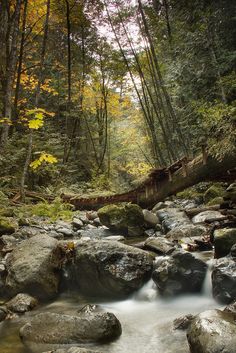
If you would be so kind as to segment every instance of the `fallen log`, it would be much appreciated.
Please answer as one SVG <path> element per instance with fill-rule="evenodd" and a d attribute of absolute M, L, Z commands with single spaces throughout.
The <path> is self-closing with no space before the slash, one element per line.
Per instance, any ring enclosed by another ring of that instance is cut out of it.
<path fill-rule="evenodd" d="M 64 202 L 68 202 L 74 205 L 76 209 L 95 209 L 107 204 L 123 202 L 130 202 L 139 204 L 142 207 L 153 207 L 157 202 L 162 201 L 168 197 L 196 184 L 203 181 L 234 181 L 236 178 L 236 155 L 227 155 L 221 160 L 209 156 L 203 160 L 203 156 L 201 155 L 191 161 L 184 164 L 178 163 L 176 162 L 175 167 L 177 170 L 173 171 L 168 168 L 161 170 L 152 171 L 144 182 L 137 188 L 128 192 L 105 197 L 87 198 L 82 198 L 78 195 L 60 195 Z"/>

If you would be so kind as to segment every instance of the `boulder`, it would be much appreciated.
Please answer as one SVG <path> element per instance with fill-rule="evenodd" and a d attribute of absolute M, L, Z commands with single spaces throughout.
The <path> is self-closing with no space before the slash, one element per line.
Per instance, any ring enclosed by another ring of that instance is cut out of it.
<path fill-rule="evenodd" d="M 5 234 L 10 234 L 14 233 L 16 228 L 16 224 L 14 223 L 12 219 L 5 217 L 0 217 L 0 236 Z"/>
<path fill-rule="evenodd" d="M 216 198 L 220 197 L 224 198 L 223 197 L 225 190 L 225 189 L 222 185 L 218 184 L 214 184 L 216 185 L 213 185 L 206 190 L 204 194 L 204 202 L 207 203 L 212 200 Z"/>
<path fill-rule="evenodd" d="M 113 205 L 108 205 L 98 210 L 98 215 L 100 220 L 102 224 L 106 226 L 112 230 L 118 230 L 123 232 L 128 233 L 128 229 L 133 227 L 137 228 L 142 229 L 144 224 L 144 216 L 142 210 L 138 205 L 132 204 L 121 204 L 117 205 L 111 204 Z"/>
<path fill-rule="evenodd" d="M 152 277 L 161 295 L 168 296 L 172 296 L 177 294 L 186 293 L 197 292 L 201 291 L 204 280 L 206 274 L 207 266 L 202 260 L 195 258 L 192 254 L 187 252 L 183 250 L 176 250 L 168 257 L 164 258 L 158 262 L 158 266 L 154 271 Z"/>
<path fill-rule="evenodd" d="M 166 254 L 171 251 L 175 249 L 174 244 L 166 239 L 161 237 L 155 237 L 157 238 L 152 237 L 154 238 L 150 238 L 145 241 L 145 249 L 151 250 L 152 251 L 160 255 L 160 254 L 162 255 Z"/>
<path fill-rule="evenodd" d="M 185 225 L 175 227 L 175 228 L 171 230 L 166 234 L 166 238 L 173 241 L 174 240 L 180 240 L 180 239 L 188 237 L 189 238 L 197 237 L 201 237 L 205 235 L 207 231 L 207 228 L 202 225 L 184 224 Z"/>
<path fill-rule="evenodd" d="M 227 188 L 225 193 L 224 194 L 224 200 L 231 201 L 229 202 L 236 203 L 236 183 L 234 183 L 232 184 Z"/>
<path fill-rule="evenodd" d="M 20 330 L 20 337 L 25 346 L 34 352 L 45 351 L 45 344 L 48 347 L 55 345 L 78 344 L 82 344 L 100 342 L 108 342 L 115 339 L 121 335 L 121 327 L 120 323 L 114 314 L 106 312 L 104 313 L 82 313 L 75 316 L 46 312 L 33 316 Z"/>
<path fill-rule="evenodd" d="M 155 227 L 159 222 L 159 218 L 152 212 L 146 209 L 143 210 L 144 220 L 147 225 L 147 226 L 151 227 Z"/>
<path fill-rule="evenodd" d="M 18 313 L 23 313 L 31 310 L 35 307 L 37 306 L 38 302 L 35 298 L 27 294 L 23 293 L 20 293 L 16 295 L 16 296 L 6 303 L 6 305 L 7 309 L 13 312 Z"/>
<path fill-rule="evenodd" d="M 9 256 L 7 260 L 6 267 L 8 273 L 6 279 L 6 286 L 8 293 L 12 296 L 21 293 L 27 293 L 40 299 L 47 299 L 55 296 L 58 292 L 59 276 L 59 271 L 61 264 L 61 257 L 62 255 L 61 250 L 58 245 L 59 244 L 57 240 L 44 234 L 40 234 L 22 242 L 17 246 Z"/>
<path fill-rule="evenodd" d="M 205 211 L 201 212 L 192 218 L 192 222 L 195 224 L 207 222 L 210 222 L 216 219 L 223 219 L 226 217 L 223 215 L 218 211 L 208 210 L 209 211 Z"/>
<path fill-rule="evenodd" d="M 79 288 L 82 293 L 93 296 L 118 298 L 125 297 L 142 287 L 145 282 L 150 278 L 153 265 L 153 257 L 148 253 L 142 250 L 118 242 L 110 241 L 93 241 L 89 240 L 85 242 L 81 241 L 77 242 L 76 254 L 71 271 L 72 282 L 69 286 L 74 284 Z"/>
<path fill-rule="evenodd" d="M 229 254 L 232 247 L 236 242 L 236 228 L 222 228 L 224 229 L 219 229 L 215 230 L 213 235 L 214 237 L 215 257 L 217 258 L 225 256 Z"/>
<path fill-rule="evenodd" d="M 189 328 L 187 333 L 187 337 L 190 348 L 191 353 L 235 353 L 236 341 L 236 330 L 235 317 L 233 314 L 220 311 L 221 310 L 209 310 L 199 314 L 192 322 Z"/>
<path fill-rule="evenodd" d="M 191 222 L 185 212 L 180 210 L 179 208 L 167 208 L 157 211 L 157 215 L 162 223 L 163 228 L 166 233 L 177 227 L 183 226 L 186 225 L 191 225 Z"/>
<path fill-rule="evenodd" d="M 231 258 L 222 258 L 217 260 L 214 266 L 212 273 L 212 289 L 214 298 L 220 302 L 228 304 L 236 300 L 236 262 Z"/>

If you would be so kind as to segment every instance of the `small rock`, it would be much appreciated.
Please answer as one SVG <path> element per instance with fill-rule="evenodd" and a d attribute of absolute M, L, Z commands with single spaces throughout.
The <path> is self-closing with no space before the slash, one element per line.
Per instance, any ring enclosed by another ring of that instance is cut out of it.
<path fill-rule="evenodd" d="M 144 236 L 150 237 L 154 236 L 155 232 L 155 230 L 153 229 L 148 229 L 144 231 Z"/>
<path fill-rule="evenodd" d="M 175 248 L 173 243 L 165 239 L 165 238 L 160 237 L 158 238 L 150 238 L 145 241 L 145 248 L 149 250 L 153 251 L 158 254 L 162 254 L 162 255 L 167 253 L 171 250 Z"/>
<path fill-rule="evenodd" d="M 156 226 L 156 224 L 160 223 L 159 220 L 159 219 L 155 214 L 150 211 L 146 209 L 143 210 L 144 219 L 145 223 L 149 226 L 154 227 Z"/>
<path fill-rule="evenodd" d="M 97 218 L 98 218 L 98 213 L 95 211 L 89 211 L 91 212 L 87 212 L 86 215 L 88 219 L 88 220 L 93 221 Z"/>
<path fill-rule="evenodd" d="M 21 294 L 18 294 L 12 299 L 6 303 L 6 306 L 10 311 L 18 313 L 23 313 L 32 310 L 38 303 L 37 299 L 29 295 L 24 293 L 19 293 Z"/>
<path fill-rule="evenodd" d="M 97 216 L 96 220 L 95 218 L 93 222 L 96 227 L 97 225 L 97 227 L 102 225 L 99 218 Z"/>
<path fill-rule="evenodd" d="M 67 348 L 57 349 L 52 351 L 44 352 L 45 353 L 101 353 L 100 351 L 96 351 L 89 349 L 77 347 L 69 347 L 71 348 Z"/>
<path fill-rule="evenodd" d="M 235 302 L 231 304 L 229 304 L 229 305 L 225 307 L 224 311 L 226 312 L 230 312 L 231 313 L 236 314 L 236 302 Z"/>
<path fill-rule="evenodd" d="M 180 317 L 174 320 L 173 325 L 174 330 L 186 330 L 188 328 L 195 317 L 195 316 L 191 314 L 187 314 L 187 315 Z"/>
<path fill-rule="evenodd" d="M 83 227 L 83 223 L 81 219 L 75 218 L 74 218 L 72 222 L 72 226 L 76 229 L 81 229 Z"/>

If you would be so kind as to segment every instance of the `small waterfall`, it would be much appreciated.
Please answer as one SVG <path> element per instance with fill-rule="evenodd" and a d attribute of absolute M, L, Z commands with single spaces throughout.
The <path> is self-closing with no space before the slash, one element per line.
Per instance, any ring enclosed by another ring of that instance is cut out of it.
<path fill-rule="evenodd" d="M 158 292 L 155 284 L 151 278 L 134 296 L 134 300 L 139 301 L 147 301 L 151 302 L 156 300 L 158 296 Z"/>
<path fill-rule="evenodd" d="M 202 295 L 208 297 L 212 298 L 212 287 L 211 276 L 212 270 L 214 263 L 215 260 L 214 259 L 210 259 L 207 263 L 208 266 L 206 275 L 204 281 L 202 291 Z"/>

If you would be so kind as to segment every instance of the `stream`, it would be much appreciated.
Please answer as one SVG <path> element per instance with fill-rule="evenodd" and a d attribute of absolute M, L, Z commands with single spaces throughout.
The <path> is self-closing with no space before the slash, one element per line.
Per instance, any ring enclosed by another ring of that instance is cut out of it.
<path fill-rule="evenodd" d="M 19 328 L 27 317 L 36 313 L 47 311 L 69 314 L 74 313 L 87 303 L 95 303 L 100 305 L 103 309 L 114 313 L 120 321 L 122 326 L 122 334 L 119 339 L 111 343 L 103 345 L 96 345 L 92 347 L 105 353 L 189 353 L 185 331 L 173 330 L 173 320 L 185 314 L 195 314 L 207 309 L 220 307 L 211 296 L 210 279 L 210 269 L 208 272 L 202 293 L 195 295 L 185 295 L 170 299 L 164 299 L 158 296 L 154 282 L 151 280 L 128 300 L 112 302 L 105 302 L 99 301 L 94 298 L 89 300 L 75 293 L 64 293 L 55 301 L 46 305 L 42 306 L 33 312 L 27 314 L 19 320 L 10 321 L 6 321 L 0 324 L 0 353 L 29 353 L 21 343 L 18 334 Z"/>

